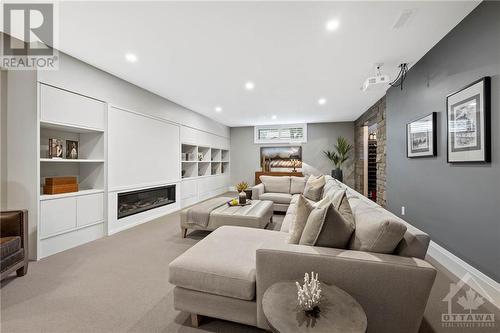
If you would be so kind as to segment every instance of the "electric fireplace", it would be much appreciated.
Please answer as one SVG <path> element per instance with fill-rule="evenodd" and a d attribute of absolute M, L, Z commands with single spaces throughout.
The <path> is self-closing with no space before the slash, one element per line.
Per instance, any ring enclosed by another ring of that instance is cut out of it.
<path fill-rule="evenodd" d="M 165 186 L 145 189 L 121 193 L 118 194 L 118 219 L 137 214 L 149 210 L 177 202 L 176 201 L 176 186 L 174 185 Z"/>

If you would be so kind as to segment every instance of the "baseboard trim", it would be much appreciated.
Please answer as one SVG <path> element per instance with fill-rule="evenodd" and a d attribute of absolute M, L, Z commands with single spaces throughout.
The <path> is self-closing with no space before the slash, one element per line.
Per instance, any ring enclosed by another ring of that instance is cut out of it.
<path fill-rule="evenodd" d="M 451 273 L 460 279 L 466 274 L 469 273 L 474 279 L 488 294 L 493 300 L 493 305 L 500 309 L 500 283 L 499 283 L 480 271 L 456 256 L 436 243 L 431 240 L 427 254 L 430 262 L 434 261 L 445 268 Z"/>

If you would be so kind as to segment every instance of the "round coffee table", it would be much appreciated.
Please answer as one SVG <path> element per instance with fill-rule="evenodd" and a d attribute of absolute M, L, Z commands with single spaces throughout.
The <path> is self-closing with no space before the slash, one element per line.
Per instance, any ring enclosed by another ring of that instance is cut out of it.
<path fill-rule="evenodd" d="M 366 315 L 360 304 L 351 296 L 343 290 L 332 285 L 326 285 L 321 282 L 322 296 L 319 314 L 315 317 L 306 315 L 304 311 L 298 306 L 297 297 L 297 288 L 294 282 L 278 282 L 271 286 L 265 291 L 262 302 L 264 314 L 273 332 L 282 333 L 293 332 L 306 333 L 365 333 L 367 326 L 367 320 Z"/>

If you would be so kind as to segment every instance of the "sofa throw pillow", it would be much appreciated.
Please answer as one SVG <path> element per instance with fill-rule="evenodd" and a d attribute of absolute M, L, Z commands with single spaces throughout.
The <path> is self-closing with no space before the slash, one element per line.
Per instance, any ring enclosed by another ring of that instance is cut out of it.
<path fill-rule="evenodd" d="M 304 190 L 304 196 L 309 199 L 314 201 L 318 201 L 322 198 L 321 197 L 325 183 L 325 179 L 324 175 L 322 175 L 318 177 L 310 176 L 306 183 Z"/>
<path fill-rule="evenodd" d="M 304 177 L 291 176 L 290 194 L 302 194 L 304 191 L 305 186 L 308 178 L 310 178 L 308 176 Z"/>
<path fill-rule="evenodd" d="M 267 176 L 263 175 L 259 178 L 264 185 L 265 192 L 268 193 L 290 193 L 290 176 Z"/>
<path fill-rule="evenodd" d="M 355 226 L 355 220 L 351 206 L 348 199 L 347 193 L 345 190 L 339 201 L 331 201 L 336 204 L 335 207 L 345 220 Z"/>
<path fill-rule="evenodd" d="M 349 249 L 364 251 L 389 254 L 393 253 L 398 244 L 403 238 L 407 228 L 404 224 L 390 217 L 390 214 L 385 214 L 375 208 L 369 207 L 365 207 L 362 209 L 356 209 L 355 230 L 349 244 Z"/>
<path fill-rule="evenodd" d="M 332 201 L 319 207 L 314 209 L 310 214 L 300 240 L 299 244 L 345 249 L 348 245 L 355 227 L 354 219 L 344 190 L 342 197 L 333 202 Z"/>
<path fill-rule="evenodd" d="M 316 246 L 329 247 L 344 249 L 348 247 L 350 240 L 355 229 L 355 222 L 345 191 L 342 196 L 338 201 L 332 201 L 332 203 L 329 207 L 321 230 L 314 245 Z"/>
<path fill-rule="evenodd" d="M 304 245 L 310 245 L 310 246 L 314 245 L 321 230 L 323 226 L 325 219 L 326 214 L 328 210 L 328 206 L 325 206 L 321 208 L 314 208 L 310 213 L 307 219 L 306 223 L 299 241 L 299 244 Z"/>
<path fill-rule="evenodd" d="M 301 194 L 296 204 L 295 213 L 295 218 L 290 227 L 289 232 L 288 243 L 293 244 L 299 244 L 300 239 L 308 218 L 313 208 L 312 204 L 307 201 Z"/>
<path fill-rule="evenodd" d="M 314 203 L 313 206 L 315 208 L 321 208 L 329 206 L 332 202 L 332 198 L 328 196 L 323 197 L 321 200 Z"/>

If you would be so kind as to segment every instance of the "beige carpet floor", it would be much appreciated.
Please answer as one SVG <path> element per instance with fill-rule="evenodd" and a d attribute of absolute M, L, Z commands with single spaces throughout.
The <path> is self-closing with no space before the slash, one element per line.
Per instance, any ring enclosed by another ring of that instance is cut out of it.
<path fill-rule="evenodd" d="M 185 239 L 180 238 L 179 214 L 175 213 L 114 235 L 60 253 L 30 264 L 28 274 L 21 278 L 6 278 L 1 285 L 1 332 L 222 332 L 234 333 L 245 332 L 263 332 L 257 328 L 205 317 L 199 330 L 192 328 L 187 314 L 173 310 L 173 286 L 168 283 L 168 265 L 171 261 L 206 235 L 202 232 L 193 232 Z M 441 301 L 448 291 L 450 279 L 440 271 L 432 292 L 421 333 L 441 332 L 474 332 L 468 329 L 441 328 L 440 313 L 446 311 L 446 304 Z M 500 325 L 497 321 L 495 329 L 481 329 L 476 332 L 498 332 Z"/>

